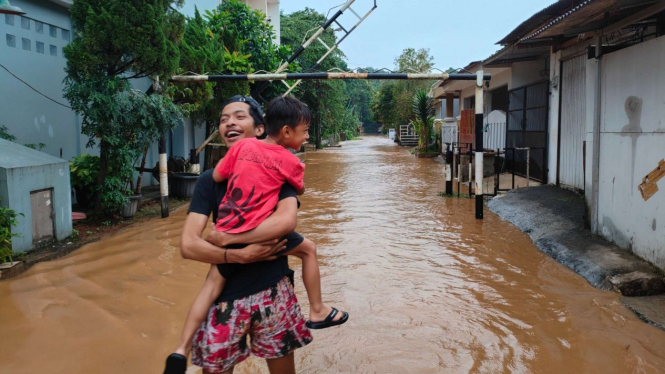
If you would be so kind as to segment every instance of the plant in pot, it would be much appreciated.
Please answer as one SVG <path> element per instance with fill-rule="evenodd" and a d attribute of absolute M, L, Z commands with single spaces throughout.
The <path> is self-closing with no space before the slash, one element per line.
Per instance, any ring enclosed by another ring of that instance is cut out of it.
<path fill-rule="evenodd" d="M 97 178 L 99 170 L 99 157 L 85 154 L 81 154 L 80 156 L 74 158 L 69 162 L 70 166 L 70 174 L 71 186 L 76 192 L 76 197 L 78 205 L 81 208 L 86 209 L 91 207 L 94 201 L 95 197 L 93 193 L 97 182 Z"/>
<path fill-rule="evenodd" d="M 13 210 L 6 207 L 0 206 L 0 265 L 4 265 L 8 264 L 9 268 L 15 264 L 12 258 L 11 242 L 13 237 L 18 237 L 19 234 L 11 232 L 11 226 L 15 226 L 18 222 L 16 218 L 24 215 L 21 213 L 17 213 Z"/>

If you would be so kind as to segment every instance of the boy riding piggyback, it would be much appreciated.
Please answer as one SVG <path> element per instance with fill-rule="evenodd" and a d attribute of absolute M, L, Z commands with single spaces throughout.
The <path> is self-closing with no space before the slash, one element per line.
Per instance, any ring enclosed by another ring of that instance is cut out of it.
<path fill-rule="evenodd" d="M 230 353 L 228 349 L 210 349 L 231 342 L 216 342 L 219 336 L 228 336 L 230 341 L 244 338 L 247 331 L 235 331 L 233 320 L 241 318 L 240 313 L 242 301 L 230 296 L 240 292 L 239 287 L 254 293 L 266 287 L 243 278 L 239 265 L 228 263 L 226 257 L 227 249 L 238 248 L 251 243 L 239 238 L 264 227 L 263 222 L 275 211 L 283 184 L 290 184 L 299 196 L 305 192 L 304 177 L 305 164 L 286 148 L 299 149 L 309 138 L 308 130 L 311 119 L 311 113 L 305 104 L 292 97 L 279 97 L 269 102 L 266 117 L 266 139 L 244 138 L 235 143 L 215 168 L 212 174 L 215 182 L 227 182 L 227 190 L 220 203 L 215 226 L 218 235 L 224 235 L 226 244 L 215 244 L 226 247 L 223 264 L 212 265 L 203 288 L 194 301 L 184 327 L 181 341 L 175 352 L 167 360 L 166 374 L 183 373 L 186 366 L 186 357 L 194 344 L 191 362 L 206 369 L 221 366 L 223 372 L 246 358 L 247 352 Z M 327 306 L 322 302 L 319 270 L 314 246 L 297 233 L 293 232 L 283 237 L 286 241 L 284 248 L 278 255 L 292 255 L 302 259 L 303 280 L 310 302 L 310 319 L 305 323 L 308 328 L 319 329 L 340 325 L 348 320 L 348 313 Z M 204 324 L 211 305 L 218 305 L 229 313 L 229 320 L 221 324 Z M 260 347 L 278 347 L 285 343 L 276 337 L 274 342 L 267 338 L 254 337 L 251 344 L 256 344 L 256 354 L 261 357 L 276 355 L 280 352 L 261 352 Z M 312 338 L 303 331 L 302 344 L 307 344 Z M 284 304 L 276 307 L 291 309 L 296 306 Z M 228 118 L 222 113 L 220 129 Z M 262 330 L 269 331 L 275 327 L 266 325 Z M 225 296 L 221 291 L 231 285 Z M 300 326 L 294 326 L 292 331 L 300 331 Z"/>

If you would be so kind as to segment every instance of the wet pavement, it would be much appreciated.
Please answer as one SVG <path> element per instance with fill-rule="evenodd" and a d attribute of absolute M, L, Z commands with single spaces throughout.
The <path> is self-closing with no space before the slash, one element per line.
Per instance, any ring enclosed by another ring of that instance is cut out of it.
<path fill-rule="evenodd" d="M 487 210 L 483 221 L 474 220 L 473 200 L 437 197 L 444 185 L 440 164 L 427 159 L 417 159 L 384 137 L 366 137 L 360 141 L 346 141 L 342 148 L 305 154 L 307 193 L 303 196 L 298 231 L 318 243 L 325 301 L 350 312 L 351 318 L 345 326 L 314 332 L 315 341 L 295 355 L 299 373 L 339 372 L 352 373 L 665 373 L 665 332 L 644 323 L 620 303 L 619 294 L 594 289 L 586 280 L 538 251 L 527 235 Z M 0 373 L 161 373 L 164 358 L 176 343 L 187 310 L 206 275 L 206 265 L 180 259 L 177 247 L 185 211 L 181 209 L 166 220 L 155 219 L 101 242 L 90 244 L 59 260 L 37 265 L 21 276 L 0 283 Z M 267 372 L 264 362 L 253 360 L 239 366 L 235 373 Z M 306 311 L 306 297 L 299 274 L 299 260 L 292 259 L 299 299 Z"/>

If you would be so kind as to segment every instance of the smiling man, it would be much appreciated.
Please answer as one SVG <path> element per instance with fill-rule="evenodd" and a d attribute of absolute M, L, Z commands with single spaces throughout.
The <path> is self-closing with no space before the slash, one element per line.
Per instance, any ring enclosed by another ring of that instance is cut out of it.
<path fill-rule="evenodd" d="M 218 207 L 227 189 L 226 184 L 213 182 L 212 170 L 208 170 L 199 177 L 185 223 L 181 240 L 181 255 L 185 258 L 211 264 L 227 264 L 228 279 L 218 300 L 210 309 L 207 319 L 196 333 L 191 361 L 203 367 L 205 373 L 233 373 L 233 367 L 251 354 L 266 359 L 271 374 L 284 374 L 295 373 L 294 351 L 312 341 L 293 289 L 293 272 L 288 266 L 287 257 L 274 255 L 284 249 L 284 242 L 277 243 L 276 239 L 292 233 L 295 228 L 298 204 L 295 189 L 287 183 L 281 189 L 276 210 L 259 228 L 246 233 L 245 242 L 259 243 L 240 249 L 229 249 L 213 245 L 209 241 L 216 242 L 214 235 L 206 241 L 201 237 L 211 213 L 216 222 Z M 222 106 L 219 130 L 224 143 L 230 147 L 241 139 L 263 135 L 265 128 L 261 108 L 251 97 L 235 96 Z M 177 360 L 181 371 L 186 364 L 182 357 L 168 358 Z M 251 340 L 251 347 L 247 341 L 248 336 Z"/>

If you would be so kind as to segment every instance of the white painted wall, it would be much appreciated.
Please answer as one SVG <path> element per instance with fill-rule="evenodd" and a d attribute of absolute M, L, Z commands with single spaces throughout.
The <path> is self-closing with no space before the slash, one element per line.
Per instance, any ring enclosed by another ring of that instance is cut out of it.
<path fill-rule="evenodd" d="M 490 91 L 499 87 L 503 86 L 508 85 L 508 89 L 511 89 L 512 74 L 514 74 L 510 69 L 506 69 L 496 73 L 493 72 L 492 69 L 486 69 L 486 72 L 492 75 L 489 88 L 486 90 Z M 475 96 L 475 81 L 468 81 L 469 82 L 461 91 L 460 97 L 461 99 L 460 101 L 461 109 L 470 109 L 464 105 L 464 99 L 471 96 Z"/>
<path fill-rule="evenodd" d="M 512 64 L 512 72 L 510 89 L 517 88 L 532 83 L 543 80 L 548 78 L 547 62 L 544 59 L 540 59 L 535 61 L 517 62 Z"/>
<path fill-rule="evenodd" d="M 656 167 L 659 161 L 665 158 L 665 63 L 665 36 L 603 56 L 602 64 L 600 162 L 598 233 L 622 247 L 631 248 L 638 255 L 665 269 L 665 181 L 659 181 L 660 191 L 645 202 L 637 188 L 643 177 Z"/>
<path fill-rule="evenodd" d="M 276 37 L 274 40 L 276 44 L 280 44 L 280 15 L 279 0 L 245 0 L 245 3 L 253 9 L 258 10 L 262 12 L 267 16 L 269 20 L 271 25 L 273 26 Z"/>

